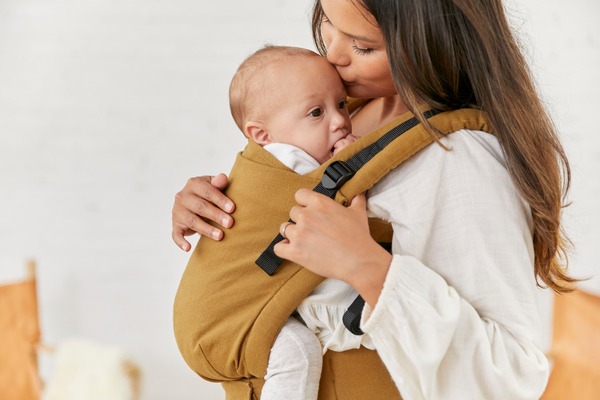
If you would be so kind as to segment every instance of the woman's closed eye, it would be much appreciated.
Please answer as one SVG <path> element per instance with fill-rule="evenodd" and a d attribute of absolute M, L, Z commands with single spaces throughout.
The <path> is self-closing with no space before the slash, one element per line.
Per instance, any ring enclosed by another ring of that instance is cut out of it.
<path fill-rule="evenodd" d="M 359 55 L 366 55 L 371 53 L 375 50 L 372 48 L 362 48 L 357 46 L 356 43 L 353 43 L 352 48 L 355 53 Z"/>

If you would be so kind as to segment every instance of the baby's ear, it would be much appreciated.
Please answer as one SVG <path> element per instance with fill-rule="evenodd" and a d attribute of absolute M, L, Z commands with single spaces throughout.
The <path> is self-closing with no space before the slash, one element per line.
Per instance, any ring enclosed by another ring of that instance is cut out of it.
<path fill-rule="evenodd" d="M 269 134 L 265 131 L 263 122 L 258 121 L 247 121 L 244 127 L 244 132 L 246 136 L 258 144 L 262 146 L 271 143 Z"/>

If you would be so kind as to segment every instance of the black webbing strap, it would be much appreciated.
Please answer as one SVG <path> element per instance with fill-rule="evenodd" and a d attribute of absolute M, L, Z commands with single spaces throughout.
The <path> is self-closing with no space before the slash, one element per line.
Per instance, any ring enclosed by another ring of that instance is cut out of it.
<path fill-rule="evenodd" d="M 376 141 L 363 149 L 345 161 L 335 161 L 329 165 L 324 172 L 321 182 L 314 187 L 313 191 L 323 194 L 331 198 L 335 198 L 337 191 L 361 168 L 394 140 L 419 123 L 418 118 L 414 117 L 396 126 L 384 134 Z M 274 246 L 285 238 L 279 233 L 257 259 L 255 263 L 269 275 L 273 274 L 283 260 L 274 253 Z M 424 113 L 426 119 L 440 112 L 435 110 L 430 110 Z M 293 222 L 290 218 L 289 222 Z"/>
<path fill-rule="evenodd" d="M 346 310 L 342 317 L 342 321 L 344 325 L 349 331 L 355 335 L 363 335 L 364 333 L 360 328 L 361 317 L 365 302 L 364 300 L 359 294 L 352 303 Z M 392 252 L 392 243 L 379 242 L 377 243 L 390 253 Z"/>
<path fill-rule="evenodd" d="M 343 323 L 348 330 L 355 335 L 363 335 L 364 333 L 360 328 L 361 315 L 365 304 L 364 300 L 361 296 L 357 296 L 356 298 L 348 308 L 345 312 L 342 319 Z"/>

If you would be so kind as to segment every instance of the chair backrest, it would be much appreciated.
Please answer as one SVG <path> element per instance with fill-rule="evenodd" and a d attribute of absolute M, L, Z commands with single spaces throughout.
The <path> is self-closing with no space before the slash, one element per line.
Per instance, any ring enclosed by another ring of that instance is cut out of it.
<path fill-rule="evenodd" d="M 554 313 L 552 342 L 549 353 L 549 358 L 553 361 L 553 365 L 547 388 L 540 400 L 560 400 L 564 399 L 593 400 L 600 399 L 600 336 L 600 296 L 578 290 L 572 293 L 554 296 Z"/>
<path fill-rule="evenodd" d="M 31 261 L 27 264 L 28 276 L 24 281 L 4 284 L 0 284 L 0 400 L 38 400 L 40 396 L 40 381 L 38 371 L 37 349 L 40 339 L 35 270 L 35 263 Z"/>

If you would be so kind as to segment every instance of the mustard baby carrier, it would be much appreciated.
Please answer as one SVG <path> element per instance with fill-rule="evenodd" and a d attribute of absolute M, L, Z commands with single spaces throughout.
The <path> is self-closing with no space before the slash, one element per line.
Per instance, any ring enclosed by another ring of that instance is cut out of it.
<path fill-rule="evenodd" d="M 236 203 L 235 225 L 226 232 L 222 241 L 200 240 L 191 256 L 180 283 L 174 303 L 174 331 L 181 354 L 189 366 L 205 380 L 222 383 L 228 400 L 259 400 L 270 350 L 281 327 L 303 299 L 325 279 L 287 260 L 278 265 L 275 255 L 263 252 L 278 232 L 281 223 L 289 219 L 289 210 L 295 205 L 294 194 L 300 188 L 313 188 L 320 182 L 328 166 L 340 160 L 347 160 L 385 136 L 393 128 L 408 124 L 413 127 L 382 148 L 335 193 L 335 200 L 346 206 L 354 196 L 369 189 L 392 169 L 432 142 L 431 136 L 422 125 L 418 125 L 412 114 L 407 113 L 385 126 L 353 143 L 319 168 L 305 175 L 299 175 L 284 166 L 260 146 L 252 142 L 238 155 L 230 174 L 226 195 Z M 343 352 L 328 351 L 324 356 L 318 400 L 392 400 L 401 398 L 388 372 L 375 351 L 362 348 Z M 482 113 L 470 108 L 436 114 L 428 119 L 443 135 L 462 129 L 491 131 Z M 371 235 L 380 243 L 391 242 L 392 231 L 388 223 L 370 218 Z M 259 257 L 276 260 L 265 267 L 272 275 L 268 274 L 255 263 Z"/>

